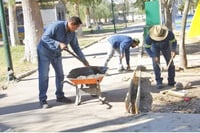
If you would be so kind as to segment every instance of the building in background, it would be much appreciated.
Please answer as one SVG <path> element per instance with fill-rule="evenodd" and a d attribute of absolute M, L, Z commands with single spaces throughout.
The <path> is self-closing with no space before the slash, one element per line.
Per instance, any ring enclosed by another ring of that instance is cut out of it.
<path fill-rule="evenodd" d="M 44 27 L 50 23 L 54 21 L 63 20 L 67 19 L 66 18 L 66 9 L 64 3 L 60 0 L 49 0 L 49 1 L 43 4 L 44 3 L 39 3 L 40 5 L 40 9 L 41 15 L 43 22 Z M 16 0 L 16 14 L 18 27 L 18 31 L 20 39 L 23 39 L 24 37 L 24 24 L 23 13 L 22 9 L 21 0 Z M 5 13 L 6 21 L 7 25 L 9 25 L 8 14 L 8 10 L 9 9 L 5 8 Z M 0 31 L 0 40 L 2 37 L 1 32 L 1 28 Z M 8 0 L 4 0 L 5 4 L 7 1 Z"/>

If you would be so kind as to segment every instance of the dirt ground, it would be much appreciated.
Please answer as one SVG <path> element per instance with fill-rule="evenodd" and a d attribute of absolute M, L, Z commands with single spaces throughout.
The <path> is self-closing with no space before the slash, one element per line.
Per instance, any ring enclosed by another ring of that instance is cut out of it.
<path fill-rule="evenodd" d="M 175 90 L 177 93 L 177 91 L 186 96 L 181 97 L 173 95 L 164 90 L 173 90 L 177 88 L 175 87 L 170 87 L 166 85 L 163 89 L 156 89 L 155 86 L 154 74 L 153 72 L 143 71 L 142 74 L 143 75 L 141 81 L 141 95 L 140 108 L 141 112 L 154 112 L 179 113 L 196 114 L 200 113 L 200 64 L 196 64 L 196 66 L 190 67 L 184 71 L 182 71 L 176 70 L 176 82 L 187 83 L 191 83 L 192 86 L 186 89 Z M 193 42 L 195 43 L 191 43 L 186 46 L 186 53 L 189 55 L 199 55 L 200 43 L 198 42 L 199 43 Z M 162 75 L 165 80 L 164 84 L 167 84 L 167 72 L 163 72 Z"/>

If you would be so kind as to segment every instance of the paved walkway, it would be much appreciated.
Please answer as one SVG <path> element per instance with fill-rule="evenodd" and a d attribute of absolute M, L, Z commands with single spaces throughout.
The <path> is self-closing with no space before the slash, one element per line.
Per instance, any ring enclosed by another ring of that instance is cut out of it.
<path fill-rule="evenodd" d="M 37 72 L 25 78 L 13 86 L 11 86 L 6 90 L 0 92 L 0 132 L 4 131 L 35 132 L 44 131 L 55 132 L 59 131 L 72 132 L 95 132 L 106 132 L 110 131 L 119 132 L 117 131 L 124 132 L 128 131 L 131 132 L 145 132 L 149 131 L 154 132 L 160 132 L 165 131 L 171 132 L 175 131 L 180 132 L 184 131 L 191 132 L 193 131 L 200 132 L 200 127 L 199 123 L 200 115 L 198 114 L 154 113 L 151 112 L 147 113 L 142 113 L 138 115 L 129 115 L 125 110 L 124 99 L 129 86 L 129 80 L 123 80 L 132 78 L 132 72 L 128 73 L 118 73 L 116 66 L 117 59 L 115 56 L 109 63 L 110 68 L 108 72 L 110 76 L 105 76 L 101 84 L 101 90 L 103 94 L 112 106 L 110 110 L 106 104 L 100 104 L 98 100 L 85 93 L 82 93 L 82 104 L 78 106 L 74 104 L 58 104 L 55 99 L 55 77 L 53 69 L 50 70 L 50 78 L 48 94 L 48 102 L 52 107 L 45 110 L 40 108 L 38 102 L 38 76 Z M 104 39 L 85 49 L 82 51 L 86 54 L 87 58 L 91 65 L 98 65 L 102 66 L 105 58 L 106 50 L 106 40 Z M 63 63 L 65 74 L 67 75 L 71 69 L 83 66 L 79 61 L 67 55 L 63 58 Z M 126 34 L 131 36 L 138 37 L 142 40 L 143 25 L 137 25 L 121 32 L 118 34 Z M 68 97 L 75 101 L 75 87 L 65 83 L 64 86 L 64 91 L 67 97 Z M 134 69 L 139 61 L 137 60 L 138 49 L 131 49 L 131 67 Z M 149 68 L 151 67 L 151 61 L 148 57 L 141 62 Z M 192 57 L 196 63 L 200 57 Z"/>

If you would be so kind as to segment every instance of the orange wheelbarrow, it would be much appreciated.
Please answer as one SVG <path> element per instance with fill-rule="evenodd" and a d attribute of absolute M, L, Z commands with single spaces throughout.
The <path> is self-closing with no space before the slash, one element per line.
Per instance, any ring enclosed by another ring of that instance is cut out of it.
<path fill-rule="evenodd" d="M 76 105 L 80 105 L 81 103 L 81 95 L 80 91 L 83 91 L 92 95 L 97 95 L 99 100 L 102 104 L 107 103 L 105 97 L 102 97 L 101 92 L 100 84 L 104 77 L 104 74 L 107 69 L 107 67 L 100 67 L 94 66 L 90 66 L 88 67 L 84 67 L 78 68 L 71 70 L 67 77 L 70 80 L 68 81 L 64 81 L 76 87 L 76 98 L 75 103 Z"/>

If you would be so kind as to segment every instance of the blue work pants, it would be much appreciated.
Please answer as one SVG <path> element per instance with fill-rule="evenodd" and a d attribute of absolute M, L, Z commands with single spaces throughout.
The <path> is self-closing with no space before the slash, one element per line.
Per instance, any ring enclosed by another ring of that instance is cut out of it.
<path fill-rule="evenodd" d="M 156 58 L 157 56 L 160 64 L 160 53 L 162 52 L 163 55 L 166 62 L 166 64 L 168 64 L 170 60 L 171 56 L 171 52 L 170 47 L 165 45 L 163 48 L 163 46 L 158 44 L 154 44 L 152 48 L 151 46 L 152 53 L 153 52 Z M 161 69 L 158 64 L 158 62 L 157 64 L 153 58 L 152 59 L 153 63 L 153 67 L 155 76 L 155 79 L 157 83 L 157 85 L 162 84 L 163 77 L 162 79 L 161 75 Z M 174 81 L 175 75 L 175 69 L 174 62 L 172 61 L 169 67 L 168 72 L 168 82 L 169 86 L 171 84 L 175 84 L 175 79 Z"/>
<path fill-rule="evenodd" d="M 55 71 L 55 76 L 56 90 L 55 95 L 56 93 L 57 98 L 63 97 L 64 95 L 63 88 L 63 84 L 64 76 L 62 64 L 62 59 L 61 55 L 55 55 L 42 45 L 38 45 L 37 51 L 38 53 L 38 63 L 39 81 L 39 99 L 40 101 L 45 100 L 47 100 L 47 96 L 46 94 L 48 89 L 49 79 L 49 73 L 50 65 L 51 63 Z"/>

